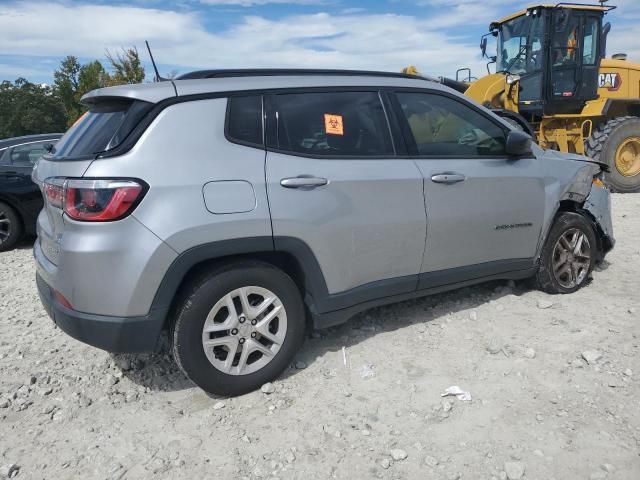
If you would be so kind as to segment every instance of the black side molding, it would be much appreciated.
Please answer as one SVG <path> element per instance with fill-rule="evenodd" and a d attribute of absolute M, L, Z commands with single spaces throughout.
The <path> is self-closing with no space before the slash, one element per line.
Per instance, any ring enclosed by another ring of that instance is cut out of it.
<path fill-rule="evenodd" d="M 184 279 L 191 269 L 204 262 L 238 256 L 265 256 L 265 260 L 269 261 L 269 254 L 285 255 L 294 261 L 300 273 L 298 280 L 316 328 L 331 326 L 345 321 L 354 314 L 373 307 L 461 287 L 490 280 L 523 278 L 535 274 L 535 259 L 520 259 L 490 262 L 440 271 L 385 279 L 359 286 L 350 290 L 333 294 L 329 293 L 321 267 L 309 246 L 300 239 L 282 236 L 262 236 L 214 242 L 192 248 L 178 256 L 166 273 L 155 296 L 149 315 L 159 312 L 168 312 L 176 294 Z"/>

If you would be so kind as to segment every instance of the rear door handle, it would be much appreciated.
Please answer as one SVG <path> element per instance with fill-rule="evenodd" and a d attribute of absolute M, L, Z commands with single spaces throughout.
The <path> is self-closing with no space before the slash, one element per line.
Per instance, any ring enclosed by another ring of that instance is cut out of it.
<path fill-rule="evenodd" d="M 432 175 L 431 180 L 436 183 L 448 184 L 452 184 L 464 181 L 466 178 L 463 174 L 446 173 L 441 174 Z"/>
<path fill-rule="evenodd" d="M 328 185 L 328 180 L 325 178 L 305 176 L 299 176 L 295 177 L 285 178 L 280 181 L 281 186 L 288 188 L 312 188 L 320 186 Z"/>

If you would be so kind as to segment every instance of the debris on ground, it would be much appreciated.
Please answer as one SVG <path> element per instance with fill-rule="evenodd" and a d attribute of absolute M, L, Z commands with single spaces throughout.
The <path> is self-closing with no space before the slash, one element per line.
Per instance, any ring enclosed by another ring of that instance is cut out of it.
<path fill-rule="evenodd" d="M 465 401 L 472 401 L 471 393 L 467 391 L 462 390 L 459 386 L 452 386 L 445 389 L 445 392 L 441 394 L 441 397 L 451 396 L 455 396 L 458 400 Z"/>

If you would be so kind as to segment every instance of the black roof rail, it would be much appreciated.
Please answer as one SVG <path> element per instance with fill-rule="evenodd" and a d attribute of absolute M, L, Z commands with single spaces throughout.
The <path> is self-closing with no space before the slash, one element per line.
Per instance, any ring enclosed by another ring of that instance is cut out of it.
<path fill-rule="evenodd" d="M 231 69 L 205 70 L 189 72 L 176 77 L 175 80 L 198 79 L 241 77 L 268 76 L 362 76 L 384 77 L 427 80 L 432 81 L 437 81 L 437 79 L 401 73 L 377 71 L 351 70 L 327 69 L 289 69 L 266 68 L 262 69 Z"/>

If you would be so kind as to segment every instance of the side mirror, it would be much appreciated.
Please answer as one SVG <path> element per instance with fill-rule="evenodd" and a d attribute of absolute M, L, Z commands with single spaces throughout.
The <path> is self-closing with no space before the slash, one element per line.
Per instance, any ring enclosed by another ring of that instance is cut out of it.
<path fill-rule="evenodd" d="M 487 42 L 487 38 L 486 36 L 481 39 L 480 47 L 482 54 L 482 58 L 485 58 L 486 56 Z"/>
<path fill-rule="evenodd" d="M 532 149 L 532 138 L 525 132 L 517 130 L 513 130 L 508 133 L 506 144 L 506 152 L 509 156 L 516 157 L 521 157 L 533 154 Z"/>

